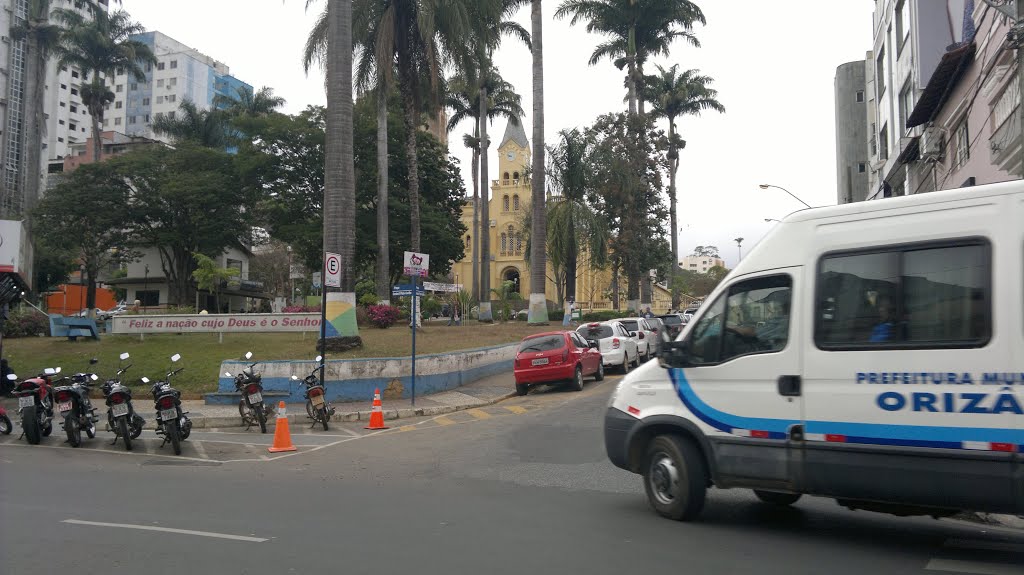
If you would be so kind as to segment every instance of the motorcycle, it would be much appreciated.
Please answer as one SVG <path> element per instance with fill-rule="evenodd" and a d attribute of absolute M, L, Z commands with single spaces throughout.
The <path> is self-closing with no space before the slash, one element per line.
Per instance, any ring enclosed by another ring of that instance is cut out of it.
<path fill-rule="evenodd" d="M 0 434 L 7 435 L 11 433 L 13 429 L 13 425 L 8 415 L 7 414 L 6 409 L 0 406 Z"/>
<path fill-rule="evenodd" d="M 235 376 L 229 372 L 225 372 L 225 376 L 229 378 L 234 377 L 235 388 L 236 392 L 241 392 L 242 396 L 238 404 L 239 413 L 247 430 L 258 422 L 262 434 L 267 432 L 267 420 L 270 414 L 270 407 L 265 404 L 262 395 L 263 390 L 261 380 L 261 374 L 254 372 L 255 361 Z M 248 360 L 253 356 L 252 352 L 246 352 L 243 359 Z"/>
<path fill-rule="evenodd" d="M 99 379 L 95 373 L 78 373 L 62 378 L 59 382 L 65 384 L 54 388 L 52 392 L 60 414 L 64 421 L 62 426 L 67 436 L 69 445 L 77 449 L 81 444 L 81 432 L 84 428 L 89 439 L 94 438 L 96 433 L 95 423 L 99 420 L 95 408 L 92 407 L 89 395 L 91 384 Z M 95 358 L 91 358 L 89 364 L 94 365 L 99 361 Z"/>
<path fill-rule="evenodd" d="M 170 378 L 181 372 L 184 367 L 167 372 L 164 380 L 155 382 L 151 389 L 156 411 L 157 434 L 163 436 L 164 440 L 161 447 L 170 441 L 176 456 L 181 454 L 181 441 L 187 439 L 190 434 L 192 423 L 181 407 L 180 397 L 181 393 L 170 385 Z M 174 354 L 171 358 L 172 365 L 181 359 L 180 354 Z M 148 378 L 142 377 L 143 383 L 149 383 Z"/>
<path fill-rule="evenodd" d="M 52 432 L 53 407 L 52 386 L 52 377 L 61 372 L 59 368 L 45 368 L 43 373 L 36 377 L 27 379 L 16 385 L 12 394 L 18 398 L 18 413 L 21 417 L 22 435 L 18 438 L 25 437 L 31 445 L 39 444 L 42 437 L 49 436 Z M 17 377 L 14 373 L 7 376 L 12 382 L 16 382 Z"/>
<path fill-rule="evenodd" d="M 302 380 L 306 388 L 304 394 L 306 400 L 306 406 L 307 416 L 314 421 L 312 426 L 321 423 L 325 432 L 329 427 L 329 421 L 335 410 L 326 399 L 325 389 L 317 374 L 320 370 L 318 366 L 307 376 Z M 290 377 L 294 381 L 299 381 L 299 377 L 294 375 Z M 323 357 L 317 356 L 315 361 L 320 362 Z"/>
<path fill-rule="evenodd" d="M 132 403 L 131 389 L 121 382 L 121 375 L 130 368 L 131 364 L 121 367 L 121 363 L 130 358 L 129 353 L 122 353 L 119 357 L 119 368 L 114 379 L 107 379 L 101 388 L 108 408 L 107 413 L 107 430 L 115 432 L 115 437 L 111 445 L 115 445 L 118 438 L 122 438 L 127 451 L 132 451 L 132 440 L 137 438 L 141 433 L 146 421 L 134 411 Z"/>

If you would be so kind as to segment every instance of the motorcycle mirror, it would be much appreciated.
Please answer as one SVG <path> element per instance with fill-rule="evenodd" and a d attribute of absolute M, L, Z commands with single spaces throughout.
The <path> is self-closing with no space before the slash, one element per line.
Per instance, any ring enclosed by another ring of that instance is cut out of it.
<path fill-rule="evenodd" d="M 44 375 L 54 375 L 58 372 L 52 368 L 45 368 L 44 371 Z"/>
<path fill-rule="evenodd" d="M 318 355 L 317 357 L 316 355 L 315 361 L 319 362 L 323 360 L 322 356 Z"/>
<path fill-rule="evenodd" d="M 224 375 L 229 378 L 233 377 L 233 375 L 229 372 L 224 372 Z"/>
<path fill-rule="evenodd" d="M 97 375 L 95 374 L 91 374 L 91 380 L 94 381 L 98 380 L 99 379 Z"/>
<path fill-rule="evenodd" d="M 18 377 L 14 374 L 12 373 L 7 375 L 7 379 L 11 381 L 15 381 L 17 378 Z"/>
<path fill-rule="evenodd" d="M 175 354 L 170 358 L 172 362 L 176 362 L 179 361 L 181 357 L 180 354 Z"/>
<path fill-rule="evenodd" d="M 94 357 L 89 360 L 89 364 L 91 365 L 95 365 L 99 361 L 98 359 Z"/>
<path fill-rule="evenodd" d="M 129 353 L 126 352 L 119 355 L 121 361 L 128 359 L 130 357 Z"/>
<path fill-rule="evenodd" d="M 249 352 L 246 352 L 245 356 L 244 356 L 246 360 L 251 359 L 252 355 L 253 355 L 251 351 L 247 351 Z"/>
<path fill-rule="evenodd" d="M 56 369 L 55 367 L 55 373 L 59 374 L 61 371 L 61 367 L 57 367 Z"/>
<path fill-rule="evenodd" d="M 300 380 L 299 379 L 296 375 L 292 375 L 290 379 L 296 381 Z"/>
<path fill-rule="evenodd" d="M 148 384 L 150 380 L 146 377 L 142 377 L 141 379 L 140 377 L 140 381 L 145 384 Z"/>

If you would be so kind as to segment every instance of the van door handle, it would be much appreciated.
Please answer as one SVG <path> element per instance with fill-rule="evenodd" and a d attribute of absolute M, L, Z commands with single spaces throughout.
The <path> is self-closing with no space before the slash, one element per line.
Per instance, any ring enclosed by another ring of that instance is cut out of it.
<path fill-rule="evenodd" d="M 792 397 L 801 395 L 801 377 L 798 375 L 784 375 L 779 377 L 777 381 L 778 385 L 778 391 L 780 395 Z"/>

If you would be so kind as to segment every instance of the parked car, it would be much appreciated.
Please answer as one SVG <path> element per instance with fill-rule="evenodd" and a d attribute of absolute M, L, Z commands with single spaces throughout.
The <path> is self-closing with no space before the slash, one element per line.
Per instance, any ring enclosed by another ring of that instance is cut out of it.
<path fill-rule="evenodd" d="M 588 323 L 577 328 L 577 333 L 590 342 L 597 342 L 603 361 L 603 365 L 607 367 L 616 366 L 621 367 L 623 373 L 628 372 L 631 364 L 639 365 L 639 353 L 637 347 L 637 340 L 630 336 L 629 332 L 620 320 L 609 320 L 604 322 Z"/>
<path fill-rule="evenodd" d="M 682 314 L 674 313 L 670 313 L 657 316 L 657 318 L 661 320 L 663 324 L 669 339 L 675 339 L 679 334 L 687 323 Z"/>
<path fill-rule="evenodd" d="M 72 314 L 68 317 L 75 317 L 80 318 L 89 316 L 90 308 L 86 308 Z M 94 313 L 93 316 L 98 318 L 104 312 L 98 308 L 93 308 Z"/>
<path fill-rule="evenodd" d="M 638 354 L 642 362 L 651 358 L 657 350 L 658 338 L 657 332 L 649 322 L 647 318 L 637 317 L 627 317 L 619 320 L 637 342 Z"/>
<path fill-rule="evenodd" d="M 100 310 L 97 311 L 97 318 L 104 320 L 108 320 L 117 315 L 119 315 L 129 310 L 128 305 L 121 303 L 112 308 L 104 311 Z"/>
<path fill-rule="evenodd" d="M 522 340 L 514 362 L 514 372 L 517 395 L 527 395 L 530 386 L 541 384 L 551 384 L 571 381 L 575 390 L 582 391 L 584 383 L 583 378 L 593 376 L 596 382 L 604 379 L 604 366 L 601 353 L 595 345 L 590 345 L 586 339 L 573 331 L 558 331 L 531 335 Z"/>

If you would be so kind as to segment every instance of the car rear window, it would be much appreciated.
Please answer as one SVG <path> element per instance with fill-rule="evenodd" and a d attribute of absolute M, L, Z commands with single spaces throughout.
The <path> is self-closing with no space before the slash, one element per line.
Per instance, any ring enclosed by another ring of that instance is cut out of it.
<path fill-rule="evenodd" d="M 519 352 L 540 352 L 560 349 L 565 347 L 565 341 L 563 336 L 559 335 L 553 335 L 530 338 L 525 340 L 520 344 Z"/>
<path fill-rule="evenodd" d="M 665 325 L 677 325 L 682 323 L 682 319 L 676 315 L 669 316 L 663 316 L 660 318 Z"/>
<path fill-rule="evenodd" d="M 620 320 L 620 323 L 629 331 L 638 331 L 638 321 L 634 320 Z"/>
<path fill-rule="evenodd" d="M 601 325 L 589 326 L 582 326 L 577 331 L 578 333 L 588 340 L 598 340 L 614 336 L 612 328 L 608 325 L 600 324 Z"/>

